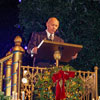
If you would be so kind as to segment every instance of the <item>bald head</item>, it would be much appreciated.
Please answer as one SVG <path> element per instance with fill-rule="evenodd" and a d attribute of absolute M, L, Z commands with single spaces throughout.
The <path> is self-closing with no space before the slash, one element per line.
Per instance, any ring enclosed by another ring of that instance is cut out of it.
<path fill-rule="evenodd" d="M 59 21 L 56 17 L 52 17 L 50 18 L 49 18 L 47 22 L 49 23 L 54 21 L 58 23 L 59 23 Z"/>
<path fill-rule="evenodd" d="M 51 34 L 55 33 L 59 26 L 59 20 L 57 18 L 53 17 L 52 17 L 50 18 L 49 18 L 46 24 L 48 32 L 52 33 Z"/>

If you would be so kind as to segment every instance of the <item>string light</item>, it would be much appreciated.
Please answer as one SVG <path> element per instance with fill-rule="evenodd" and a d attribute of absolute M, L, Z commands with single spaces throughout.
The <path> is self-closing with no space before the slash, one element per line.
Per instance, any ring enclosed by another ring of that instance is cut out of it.
<path fill-rule="evenodd" d="M 21 0 L 18 1 L 21 2 Z"/>
<path fill-rule="evenodd" d="M 27 50 L 27 46 L 25 46 L 24 49 Z"/>

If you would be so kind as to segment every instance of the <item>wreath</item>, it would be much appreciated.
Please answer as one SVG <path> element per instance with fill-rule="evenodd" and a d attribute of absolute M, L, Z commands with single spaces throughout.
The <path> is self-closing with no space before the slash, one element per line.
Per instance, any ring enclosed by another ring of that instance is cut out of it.
<path fill-rule="evenodd" d="M 51 68 L 47 68 L 47 70 L 43 73 L 38 76 L 40 76 L 38 81 L 35 85 L 34 95 L 34 99 L 36 100 L 60 100 L 59 96 L 59 92 L 58 95 L 58 99 L 57 99 L 56 95 L 57 97 L 57 92 L 59 91 L 55 91 L 59 88 L 57 88 L 57 84 L 60 86 L 58 87 L 62 86 L 62 79 L 59 80 L 59 83 L 58 81 L 54 82 L 53 80 L 53 76 L 57 74 L 57 76 L 59 76 L 58 73 L 63 72 L 65 73 L 66 71 L 68 72 L 72 71 L 70 72 L 75 72 L 75 70 L 72 66 L 66 65 L 67 66 L 59 67 L 60 68 L 55 67 Z M 76 74 L 75 74 L 74 78 L 69 78 L 68 80 L 64 80 L 64 91 L 65 89 L 64 93 L 66 97 L 62 100 L 80 100 L 81 97 L 84 91 L 83 85 L 83 81 L 79 78 L 78 78 Z"/>

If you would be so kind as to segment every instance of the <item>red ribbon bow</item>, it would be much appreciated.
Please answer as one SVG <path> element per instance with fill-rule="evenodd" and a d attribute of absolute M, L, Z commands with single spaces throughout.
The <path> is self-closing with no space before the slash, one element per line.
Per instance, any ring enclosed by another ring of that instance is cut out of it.
<path fill-rule="evenodd" d="M 57 80 L 56 91 L 56 100 L 58 100 L 66 98 L 65 93 L 64 85 L 65 81 L 66 79 L 67 81 L 70 77 L 74 78 L 75 74 L 75 72 L 67 71 L 63 71 L 61 70 L 57 73 L 53 74 L 52 78 L 53 82 L 56 82 Z"/>

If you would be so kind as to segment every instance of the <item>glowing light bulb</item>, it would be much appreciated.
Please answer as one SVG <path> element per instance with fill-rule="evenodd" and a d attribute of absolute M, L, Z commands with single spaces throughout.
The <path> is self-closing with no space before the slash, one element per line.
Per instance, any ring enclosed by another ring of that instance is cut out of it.
<path fill-rule="evenodd" d="M 24 49 L 27 50 L 27 46 L 25 46 Z"/>
<path fill-rule="evenodd" d="M 21 2 L 21 0 L 18 1 Z"/>
<path fill-rule="evenodd" d="M 26 78 L 22 78 L 22 83 L 26 84 L 28 82 Z"/>

